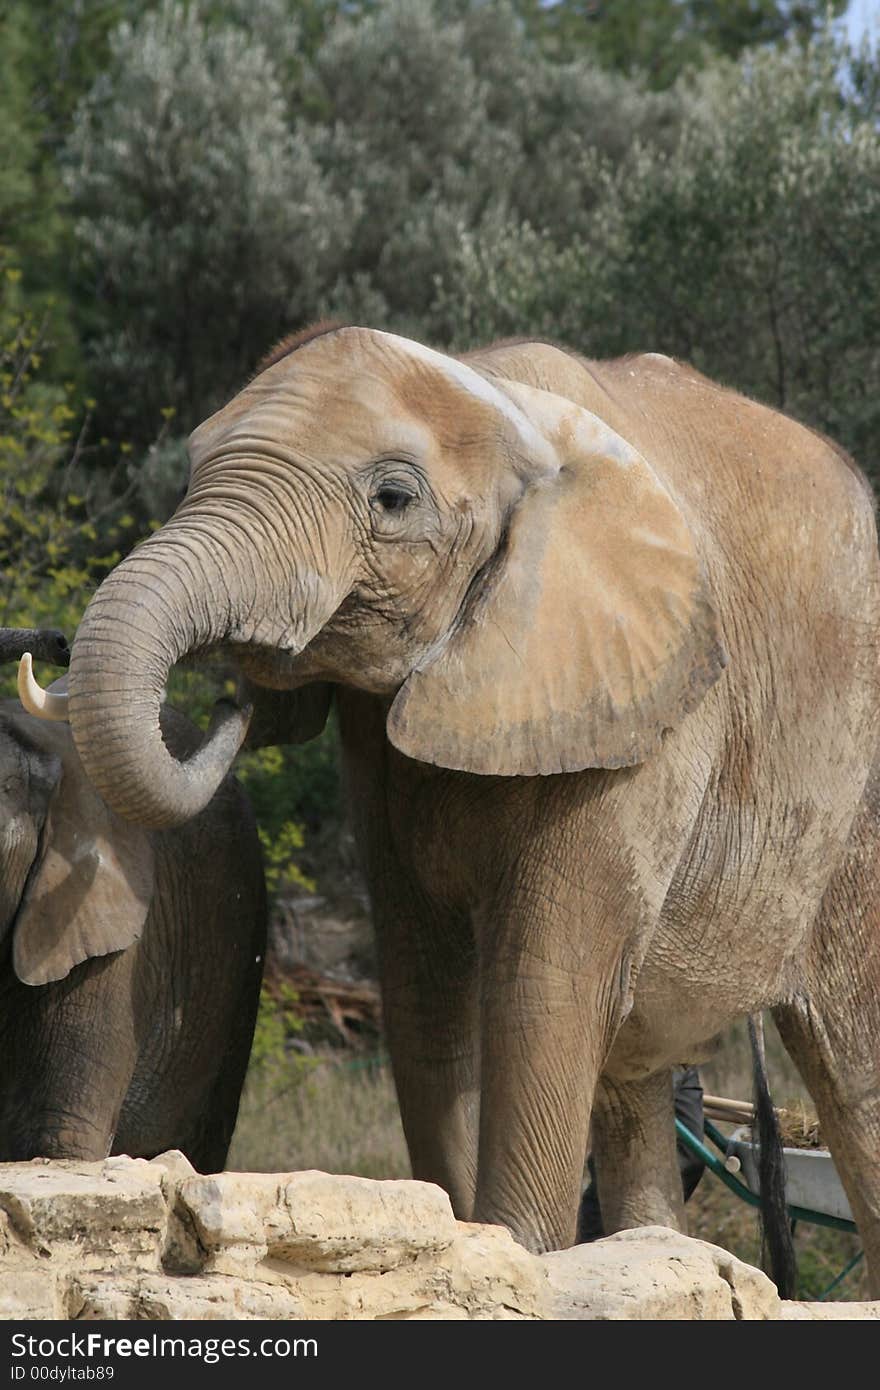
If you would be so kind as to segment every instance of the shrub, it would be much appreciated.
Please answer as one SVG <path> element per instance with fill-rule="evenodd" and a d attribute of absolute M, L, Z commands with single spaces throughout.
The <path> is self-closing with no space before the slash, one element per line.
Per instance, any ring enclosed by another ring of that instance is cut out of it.
<path fill-rule="evenodd" d="M 67 183 L 76 213 L 83 291 L 93 302 L 85 316 L 97 396 L 138 442 L 146 442 L 158 428 L 160 406 L 173 406 L 187 431 L 239 386 L 275 338 L 326 312 L 424 334 L 447 329 L 431 312 L 435 284 L 446 276 L 462 237 L 507 215 L 570 235 L 581 225 L 592 201 L 583 159 L 594 148 L 617 160 L 637 137 L 650 146 L 668 146 L 678 128 L 678 99 L 653 93 L 582 58 L 554 63 L 531 41 L 507 4 L 461 5 L 445 0 L 393 0 L 362 15 L 360 6 L 340 6 L 347 16 L 317 29 L 295 3 L 201 5 L 166 0 L 111 36 L 111 61 L 79 106 L 66 152 Z M 299 15 L 311 38 L 300 42 Z"/>
<path fill-rule="evenodd" d="M 105 473 L 90 475 L 88 439 L 92 402 L 79 403 L 72 384 L 53 384 L 42 377 L 43 354 L 52 336 L 48 312 L 38 318 L 23 306 L 17 292 L 23 274 L 9 253 L 0 250 L 0 497 L 0 624 L 11 626 L 59 626 L 71 636 L 91 591 L 118 558 L 134 521 L 125 511 L 126 497 Z"/>
<path fill-rule="evenodd" d="M 329 192 L 305 141 L 289 125 L 284 97 L 269 54 L 252 35 L 233 25 L 208 23 L 198 6 L 165 0 L 157 9 L 119 27 L 111 39 L 112 61 L 79 107 L 67 151 L 67 182 L 78 214 L 77 229 L 85 275 L 92 283 L 100 321 L 91 343 L 97 394 L 108 401 L 124 427 L 145 443 L 159 428 L 161 407 L 176 407 L 187 430 L 212 410 L 242 381 L 271 342 L 312 310 L 315 280 L 331 276 L 347 217 L 346 200 Z"/>
<path fill-rule="evenodd" d="M 809 47 L 749 54 L 737 65 L 715 65 L 683 94 L 687 113 L 677 146 L 667 154 L 638 145 L 619 166 L 596 160 L 589 184 L 602 187 L 583 236 L 567 244 L 508 221 L 489 241 L 476 235 L 462 240 L 456 271 L 438 293 L 438 306 L 464 305 L 464 339 L 514 331 L 549 334 L 595 357 L 655 349 L 688 359 L 706 373 L 826 430 L 870 469 L 880 457 L 880 150 L 876 93 L 840 86 L 847 50 L 828 39 Z"/>

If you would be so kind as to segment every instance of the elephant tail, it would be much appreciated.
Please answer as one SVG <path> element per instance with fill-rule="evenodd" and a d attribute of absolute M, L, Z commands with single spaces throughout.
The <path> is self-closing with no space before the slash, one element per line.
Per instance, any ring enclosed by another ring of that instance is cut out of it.
<path fill-rule="evenodd" d="M 750 1015 L 748 1021 L 749 1038 L 752 1050 L 756 1141 L 759 1147 L 758 1169 L 760 1189 L 762 1233 L 762 1257 L 766 1255 L 771 1276 L 776 1284 L 781 1298 L 790 1300 L 796 1296 L 797 1270 L 790 1221 L 785 1196 L 785 1174 L 783 1148 L 776 1114 L 770 1096 L 763 1042 L 763 1027 L 760 1016 Z"/>

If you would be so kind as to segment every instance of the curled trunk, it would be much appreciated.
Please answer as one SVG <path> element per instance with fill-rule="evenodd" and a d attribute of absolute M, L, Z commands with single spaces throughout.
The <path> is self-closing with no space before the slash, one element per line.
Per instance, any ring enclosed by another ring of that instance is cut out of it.
<path fill-rule="evenodd" d="M 206 806 L 230 767 L 247 730 L 247 714 L 228 702 L 219 702 L 202 747 L 186 761 L 178 761 L 167 748 L 160 729 L 160 708 L 167 678 L 173 664 L 192 651 L 222 642 L 234 625 L 239 607 L 230 597 L 229 577 L 187 529 L 170 527 L 140 547 L 104 581 L 86 611 L 74 642 L 69 675 L 69 717 L 77 750 L 90 779 L 107 803 L 123 817 L 151 828 L 162 828 L 186 821 Z"/>

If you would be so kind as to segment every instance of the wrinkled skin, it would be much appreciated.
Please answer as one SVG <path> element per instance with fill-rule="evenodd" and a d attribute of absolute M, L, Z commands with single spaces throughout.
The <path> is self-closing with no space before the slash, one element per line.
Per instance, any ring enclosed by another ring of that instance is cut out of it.
<path fill-rule="evenodd" d="M 222 1170 L 233 1129 L 255 1021 L 265 942 L 265 902 L 259 845 L 249 806 L 231 778 L 203 813 L 184 827 L 166 832 L 147 832 L 107 812 L 85 777 L 66 724 L 40 722 L 11 700 L 0 702 L 0 1162 L 46 1157 L 98 1160 L 112 1152 L 147 1157 L 179 1147 L 202 1172 Z M 181 753 L 192 748 L 198 731 L 168 709 L 162 717 L 167 736 Z"/>
<path fill-rule="evenodd" d="M 771 1006 L 813 1093 L 865 1242 L 874 1281 L 880 1277 L 880 923 L 877 918 L 876 791 L 867 785 L 878 739 L 878 560 L 872 501 L 860 475 L 835 447 L 795 423 L 656 355 L 592 364 L 546 344 L 500 345 L 455 361 L 370 329 L 340 329 L 292 346 L 193 436 L 191 488 L 174 518 L 112 573 L 91 603 L 72 648 L 70 717 L 88 773 L 123 816 L 166 825 L 202 803 L 242 734 L 227 711 L 196 760 L 177 764 L 155 737 L 156 703 L 170 665 L 193 649 L 226 648 L 249 679 L 257 723 L 298 739 L 315 733 L 335 686 L 351 804 L 376 916 L 389 1047 L 415 1176 L 444 1185 L 460 1217 L 503 1224 L 536 1251 L 571 1243 L 590 1123 L 605 1229 L 683 1221 L 671 1107 L 670 1067 L 703 1057 L 707 1040 L 741 1014 Z"/>

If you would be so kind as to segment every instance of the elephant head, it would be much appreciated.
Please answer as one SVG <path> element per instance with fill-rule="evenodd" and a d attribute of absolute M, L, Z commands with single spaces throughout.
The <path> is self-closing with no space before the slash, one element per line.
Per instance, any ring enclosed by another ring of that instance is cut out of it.
<path fill-rule="evenodd" d="M 40 724 L 10 700 L 0 703 L 0 939 L 12 928 L 15 975 L 25 984 L 40 985 L 63 978 L 81 961 L 123 949 L 139 938 L 153 891 L 153 849 L 149 834 L 114 815 L 96 794 L 84 772 L 66 726 Z M 30 672 L 30 652 L 57 665 L 66 665 L 70 654 L 66 638 L 59 630 L 0 629 L 0 662 L 23 657 Z M 65 677 L 41 698 L 42 713 L 55 712 L 64 698 Z"/>
<path fill-rule="evenodd" d="M 75 638 L 71 663 L 69 715 L 80 756 L 101 795 L 122 814 L 151 827 L 176 823 L 206 805 L 244 737 L 246 714 L 221 708 L 199 753 L 183 764 L 172 757 L 159 735 L 160 695 L 172 664 L 191 652 L 227 648 L 254 686 L 292 693 L 289 738 L 317 731 L 326 712 L 329 682 L 351 685 L 386 699 L 389 740 L 412 759 L 480 774 L 531 775 L 635 764 L 692 709 L 718 675 L 724 662 L 694 536 L 677 501 L 646 458 L 597 416 L 562 393 L 495 374 L 489 353 L 470 364 L 385 332 L 340 327 L 281 348 L 243 391 L 194 432 L 188 493 L 173 517 L 113 571 L 95 594 Z"/>

